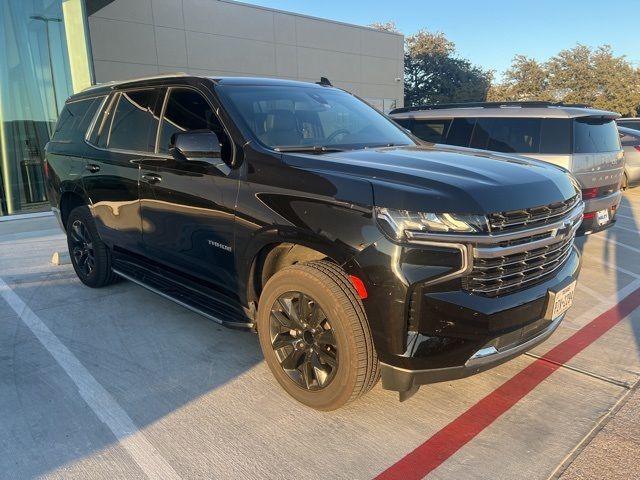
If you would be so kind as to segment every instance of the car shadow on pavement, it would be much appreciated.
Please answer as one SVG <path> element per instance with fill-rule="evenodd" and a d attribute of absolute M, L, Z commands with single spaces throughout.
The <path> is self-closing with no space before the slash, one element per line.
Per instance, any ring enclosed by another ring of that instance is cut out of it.
<path fill-rule="evenodd" d="M 249 332 L 227 329 L 130 282 L 124 282 L 102 289 L 88 289 L 78 281 L 70 265 L 53 270 L 48 266 L 38 273 L 35 263 L 24 273 L 6 269 L 1 277 L 113 398 L 140 430 L 151 428 L 196 399 L 219 392 L 221 386 L 240 377 L 262 361 L 257 336 Z M 105 457 L 118 454 L 115 464 L 123 464 L 116 438 L 95 412 L 102 406 L 86 404 L 78 393 L 79 388 L 21 320 L 6 308 L 4 300 L 0 299 L 0 425 L 0 478 L 32 478 L 48 474 L 58 474 L 96 454 Z M 130 468 L 120 473 L 134 476 L 137 465 L 129 460 Z M 215 406 L 207 415 L 217 416 L 215 397 L 206 404 Z M 0 270 L 3 266 L 4 255 L 0 255 Z"/>

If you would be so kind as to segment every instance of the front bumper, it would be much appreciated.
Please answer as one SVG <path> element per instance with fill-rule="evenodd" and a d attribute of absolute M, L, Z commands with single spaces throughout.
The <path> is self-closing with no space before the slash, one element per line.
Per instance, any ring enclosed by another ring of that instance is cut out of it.
<path fill-rule="evenodd" d="M 579 253 L 575 249 L 564 266 L 551 278 L 544 282 L 513 294 L 495 298 L 485 298 L 463 292 L 423 292 L 421 296 L 420 321 L 413 332 L 409 332 L 406 351 L 400 355 L 381 355 L 382 384 L 383 388 L 402 392 L 411 390 L 420 385 L 463 378 L 494 367 L 515 357 L 543 342 L 556 330 L 564 316 L 554 319 L 545 318 L 551 298 L 550 292 L 556 292 L 575 281 L 580 267 Z"/>
<path fill-rule="evenodd" d="M 384 389 L 403 392 L 411 390 L 421 385 L 464 378 L 495 367 L 528 351 L 548 339 L 556 330 L 564 318 L 564 314 L 552 322 L 540 332 L 519 344 L 499 351 L 494 347 L 487 347 L 480 350 L 463 365 L 450 367 L 416 370 L 411 370 L 387 364 L 381 362 L 381 373 L 382 385 Z"/>

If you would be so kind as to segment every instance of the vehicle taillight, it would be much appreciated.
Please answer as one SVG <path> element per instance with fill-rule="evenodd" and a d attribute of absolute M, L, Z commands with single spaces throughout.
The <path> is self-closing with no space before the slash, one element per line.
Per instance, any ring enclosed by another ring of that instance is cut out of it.
<path fill-rule="evenodd" d="M 595 218 L 596 212 L 585 212 L 583 215 L 583 219 L 586 220 L 590 220 L 594 218 Z"/>
<path fill-rule="evenodd" d="M 585 199 L 592 199 L 597 197 L 598 193 L 598 189 L 599 188 L 595 187 L 594 188 L 584 189 L 582 189 L 582 198 Z"/>
<path fill-rule="evenodd" d="M 45 178 L 48 178 L 49 176 L 49 165 L 46 159 L 45 159 L 43 163 L 43 171 Z"/>
<path fill-rule="evenodd" d="M 635 145 L 634 148 L 638 151 L 640 151 L 640 145 Z"/>

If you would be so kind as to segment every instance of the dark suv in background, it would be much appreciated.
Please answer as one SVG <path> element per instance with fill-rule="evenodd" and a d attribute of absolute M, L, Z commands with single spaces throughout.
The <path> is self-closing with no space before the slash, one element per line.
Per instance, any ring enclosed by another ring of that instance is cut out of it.
<path fill-rule="evenodd" d="M 355 97 L 324 82 L 316 84 L 270 79 L 166 76 L 96 86 L 69 98 L 46 151 L 46 170 L 51 204 L 67 234 L 73 266 L 80 280 L 90 287 L 104 287 L 122 276 L 224 325 L 257 329 L 266 362 L 281 386 L 298 401 L 321 410 L 335 409 L 370 390 L 382 375 L 383 386 L 407 398 L 422 384 L 467 376 L 497 365 L 545 340 L 557 327 L 571 303 L 580 261 L 573 239 L 584 209 L 577 184 L 565 170 L 538 161 L 448 147 L 424 146 L 383 115 Z"/>

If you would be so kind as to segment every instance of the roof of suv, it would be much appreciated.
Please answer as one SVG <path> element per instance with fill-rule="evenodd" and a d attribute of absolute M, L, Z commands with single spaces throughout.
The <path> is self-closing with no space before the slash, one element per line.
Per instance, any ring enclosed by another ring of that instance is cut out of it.
<path fill-rule="evenodd" d="M 429 105 L 399 108 L 391 111 L 390 114 L 395 118 L 430 118 L 453 117 L 500 117 L 555 118 L 602 117 L 616 119 L 621 115 L 612 111 L 600 110 L 591 108 L 586 105 L 545 102 L 478 102 L 470 103 Z"/>
<path fill-rule="evenodd" d="M 101 83 L 91 86 L 72 96 L 72 99 L 89 96 L 93 96 L 101 94 L 105 94 L 115 89 L 127 87 L 134 87 L 150 85 L 155 85 L 179 79 L 208 79 L 218 84 L 241 85 L 260 85 L 303 86 L 307 87 L 312 86 L 319 88 L 324 88 L 331 85 L 320 85 L 309 82 L 271 78 L 251 77 L 216 77 L 200 75 L 195 75 L 183 73 L 172 73 L 124 80 Z"/>

